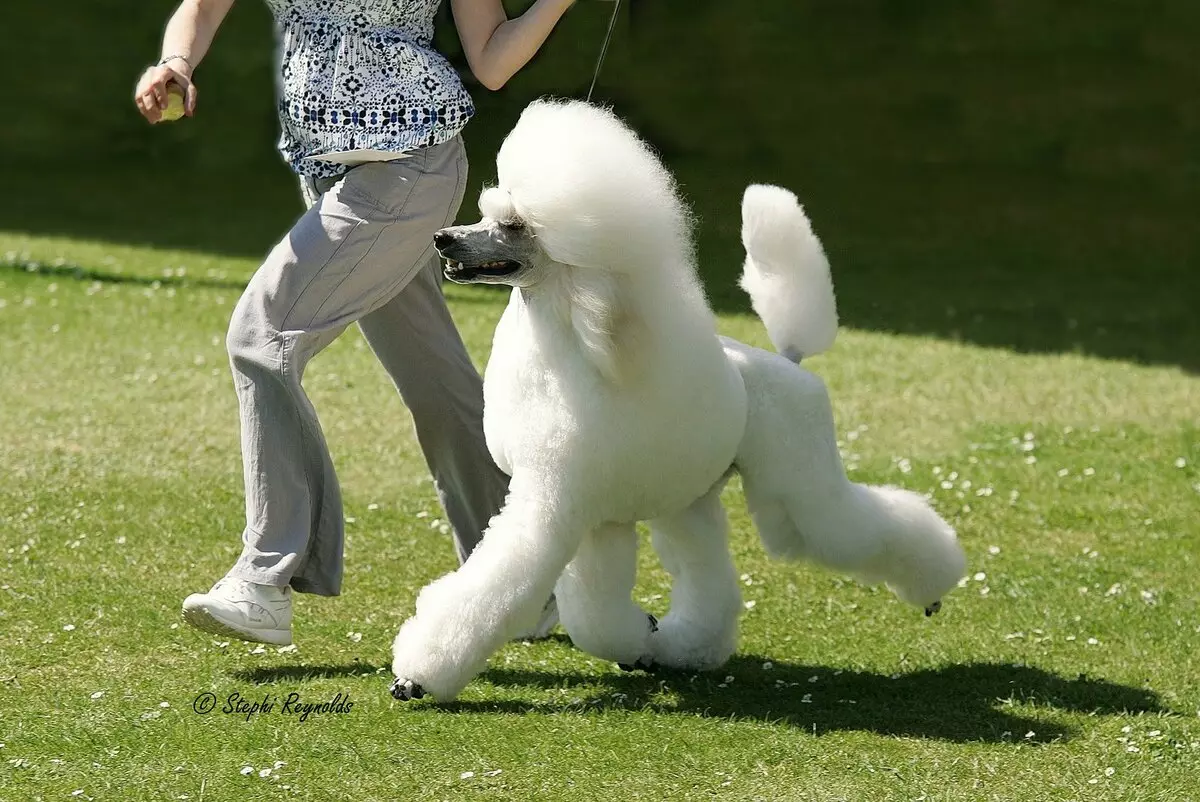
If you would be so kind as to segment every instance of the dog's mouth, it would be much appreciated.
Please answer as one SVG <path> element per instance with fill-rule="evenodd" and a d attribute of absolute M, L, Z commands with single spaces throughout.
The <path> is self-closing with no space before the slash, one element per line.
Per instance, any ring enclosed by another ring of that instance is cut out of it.
<path fill-rule="evenodd" d="M 467 283 L 478 278 L 501 278 L 517 273 L 523 266 L 521 262 L 506 260 L 489 261 L 471 265 L 447 258 L 445 263 L 444 274 L 448 280 L 458 283 Z"/>

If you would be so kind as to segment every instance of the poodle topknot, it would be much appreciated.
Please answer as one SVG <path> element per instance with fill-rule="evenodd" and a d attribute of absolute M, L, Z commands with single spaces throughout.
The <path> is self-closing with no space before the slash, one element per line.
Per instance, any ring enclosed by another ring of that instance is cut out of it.
<path fill-rule="evenodd" d="M 579 267 L 604 267 L 614 270 L 690 269 L 692 258 L 691 217 L 672 176 L 649 147 L 609 109 L 577 102 L 540 100 L 529 105 L 503 143 L 497 157 L 498 190 L 507 195 L 513 211 L 535 228 L 547 254 L 555 261 Z M 484 216 L 502 219 L 504 206 L 490 190 L 479 205 Z M 611 237 L 613 231 L 621 231 L 621 237 Z"/>

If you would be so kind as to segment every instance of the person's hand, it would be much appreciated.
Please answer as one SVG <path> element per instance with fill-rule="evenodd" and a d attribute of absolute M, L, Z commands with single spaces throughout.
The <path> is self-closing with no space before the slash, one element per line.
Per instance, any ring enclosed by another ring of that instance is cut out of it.
<path fill-rule="evenodd" d="M 168 85 L 175 82 L 184 92 L 184 111 L 187 116 L 194 116 L 197 94 L 195 84 L 191 81 L 181 60 L 174 60 L 162 65 L 150 66 L 140 78 L 135 89 L 134 100 L 138 109 L 150 123 L 156 123 L 160 121 L 168 102 Z"/>

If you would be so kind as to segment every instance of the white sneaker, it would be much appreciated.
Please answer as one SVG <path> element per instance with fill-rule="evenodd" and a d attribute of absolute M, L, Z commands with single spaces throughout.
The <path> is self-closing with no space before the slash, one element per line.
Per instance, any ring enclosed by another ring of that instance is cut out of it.
<path fill-rule="evenodd" d="M 539 620 L 533 629 L 516 637 L 515 640 L 521 641 L 532 640 L 539 640 L 547 638 L 550 632 L 559 622 L 559 615 L 555 596 L 551 597 L 544 607 Z"/>
<path fill-rule="evenodd" d="M 184 600 L 182 610 L 185 621 L 202 631 L 249 641 L 280 645 L 291 644 L 292 601 L 290 587 L 279 588 L 226 577 L 216 583 L 208 593 L 190 595 Z"/>

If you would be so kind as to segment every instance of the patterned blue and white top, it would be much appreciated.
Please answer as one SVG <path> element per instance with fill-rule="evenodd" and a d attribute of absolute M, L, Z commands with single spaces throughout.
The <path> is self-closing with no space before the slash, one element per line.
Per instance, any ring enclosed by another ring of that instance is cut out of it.
<path fill-rule="evenodd" d="M 433 20 L 442 0 L 266 0 L 277 24 L 280 39 L 278 111 L 281 125 L 280 152 L 297 173 L 318 177 L 337 175 L 348 168 L 305 157 L 361 149 L 400 151 L 440 144 L 456 136 L 474 113 L 474 104 L 452 65 L 433 48 Z"/>

